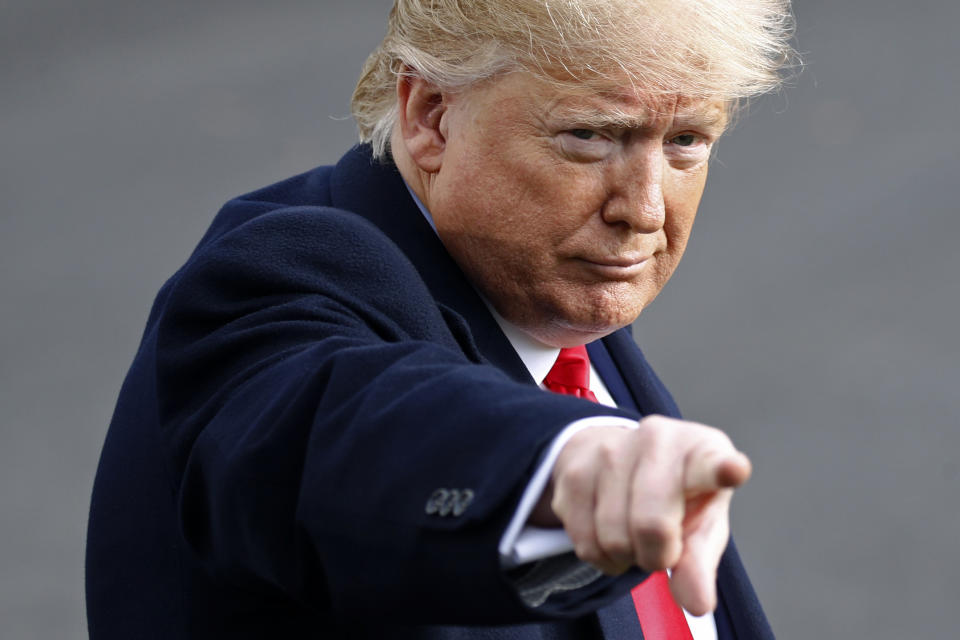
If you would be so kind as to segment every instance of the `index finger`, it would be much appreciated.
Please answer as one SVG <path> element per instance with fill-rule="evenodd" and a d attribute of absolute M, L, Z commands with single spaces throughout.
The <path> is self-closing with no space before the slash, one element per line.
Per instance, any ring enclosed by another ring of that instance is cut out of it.
<path fill-rule="evenodd" d="M 748 457 L 736 449 L 728 441 L 723 444 L 715 443 L 695 448 L 688 453 L 684 462 L 684 488 L 687 494 L 717 491 L 721 489 L 739 487 L 748 480 L 752 472 L 752 465 Z"/>

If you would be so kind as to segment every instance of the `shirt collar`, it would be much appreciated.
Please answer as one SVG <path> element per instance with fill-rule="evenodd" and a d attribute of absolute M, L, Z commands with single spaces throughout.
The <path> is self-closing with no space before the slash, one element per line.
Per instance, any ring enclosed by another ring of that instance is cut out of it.
<path fill-rule="evenodd" d="M 431 214 L 429 211 L 421 201 L 413 190 L 404 178 L 404 184 L 412 198 L 425 218 L 436 233 L 436 226 Z"/>
<path fill-rule="evenodd" d="M 560 349 L 541 343 L 519 328 L 500 316 L 488 301 L 484 299 L 492 315 L 526 367 L 531 376 L 538 385 L 542 385 L 543 381 L 555 363 L 560 353 Z"/>

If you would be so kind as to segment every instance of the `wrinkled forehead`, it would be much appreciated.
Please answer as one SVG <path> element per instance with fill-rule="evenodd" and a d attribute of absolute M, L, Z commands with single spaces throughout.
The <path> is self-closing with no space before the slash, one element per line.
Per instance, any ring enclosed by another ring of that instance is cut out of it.
<path fill-rule="evenodd" d="M 483 84 L 482 92 L 488 91 L 504 99 L 522 101 L 545 117 L 555 117 L 575 122 L 579 125 L 600 128 L 637 129 L 651 128 L 664 121 L 693 123 L 710 129 L 719 135 L 727 125 L 731 110 L 730 101 L 721 97 L 709 98 L 685 95 L 681 92 L 647 88 L 634 85 L 627 81 L 598 84 L 548 77 L 535 73 L 525 71 L 506 74 Z"/>
<path fill-rule="evenodd" d="M 694 97 L 675 92 L 650 91 L 640 87 L 620 87 L 597 89 L 573 87 L 565 91 L 560 89 L 552 109 L 578 116 L 585 122 L 590 123 L 593 119 L 599 124 L 617 125 L 622 128 L 643 128 L 663 119 L 693 121 L 708 126 L 721 129 L 725 128 L 729 118 L 730 102 L 722 98 Z"/>

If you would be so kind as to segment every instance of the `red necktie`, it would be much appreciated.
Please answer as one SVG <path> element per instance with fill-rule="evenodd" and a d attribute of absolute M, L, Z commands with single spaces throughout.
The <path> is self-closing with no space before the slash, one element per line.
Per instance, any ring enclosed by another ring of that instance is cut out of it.
<path fill-rule="evenodd" d="M 676 604 L 669 590 L 669 579 L 665 571 L 651 573 L 648 578 L 631 590 L 631 594 L 645 639 L 654 640 L 693 640 L 682 609 Z M 590 370 L 589 359 L 585 346 L 561 349 L 556 362 L 543 381 L 543 385 L 552 392 L 588 399 L 597 403 L 595 395 L 589 388 L 589 378 Z"/>

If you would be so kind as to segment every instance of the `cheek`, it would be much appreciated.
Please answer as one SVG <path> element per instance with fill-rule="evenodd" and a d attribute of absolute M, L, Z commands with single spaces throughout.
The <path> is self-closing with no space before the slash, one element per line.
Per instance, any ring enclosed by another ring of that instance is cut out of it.
<path fill-rule="evenodd" d="M 584 213 L 591 210 L 583 191 L 578 189 L 576 182 L 559 180 L 556 174 L 548 175 L 541 171 L 531 171 L 529 167 L 507 166 L 502 174 L 503 178 L 487 182 L 482 189 L 472 188 L 470 231 L 500 240 L 504 245 L 526 253 L 526 260 L 539 260 L 547 253 L 563 246 L 584 224 Z"/>
<path fill-rule="evenodd" d="M 668 243 L 668 252 L 678 260 L 682 255 L 685 250 L 692 228 L 695 216 L 695 211 L 691 211 L 677 212 L 668 219 L 664 227 Z"/>
<path fill-rule="evenodd" d="M 707 175 L 706 167 L 703 170 L 693 174 L 681 174 L 675 177 L 665 189 L 665 206 L 668 214 L 664 226 L 670 245 L 676 245 L 675 249 L 682 253 L 693 225 L 704 188 Z M 671 246 L 671 253 L 675 248 Z"/>
<path fill-rule="evenodd" d="M 665 193 L 665 205 L 667 213 L 664 226 L 667 243 L 665 254 L 657 264 L 658 286 L 662 288 L 673 274 L 685 251 L 696 215 L 706 178 L 706 171 L 697 176 L 682 176 L 685 180 L 679 180 L 672 185 L 668 193 Z"/>

